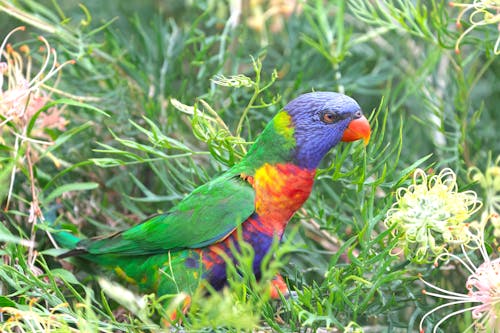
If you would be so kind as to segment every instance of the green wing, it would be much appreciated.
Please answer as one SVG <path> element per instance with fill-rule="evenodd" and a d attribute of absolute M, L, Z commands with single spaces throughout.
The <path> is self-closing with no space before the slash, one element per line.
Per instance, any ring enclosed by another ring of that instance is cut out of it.
<path fill-rule="evenodd" d="M 154 216 L 141 223 L 125 231 L 114 234 L 106 238 L 82 240 L 75 249 L 92 254 L 105 254 L 134 255 L 159 253 L 174 249 L 191 248 L 197 248 L 212 244 L 222 240 L 239 225 L 245 221 L 255 211 L 255 193 L 252 187 L 238 175 L 225 174 L 199 187 L 167 213 Z"/>

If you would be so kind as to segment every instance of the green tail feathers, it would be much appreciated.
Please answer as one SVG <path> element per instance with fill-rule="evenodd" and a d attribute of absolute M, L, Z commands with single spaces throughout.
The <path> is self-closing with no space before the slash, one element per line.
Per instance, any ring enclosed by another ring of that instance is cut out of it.
<path fill-rule="evenodd" d="M 45 220 L 52 229 L 51 234 L 54 239 L 61 248 L 72 249 L 76 247 L 76 245 L 81 239 L 75 236 L 69 232 L 62 230 L 60 226 L 55 224 L 57 217 L 57 211 L 62 205 L 52 205 L 49 209 L 43 212 Z"/>
<path fill-rule="evenodd" d="M 56 232 L 52 233 L 53 238 L 55 239 L 57 243 L 61 248 L 72 249 L 76 247 L 76 245 L 81 239 L 66 231 L 59 231 L 61 232 Z"/>

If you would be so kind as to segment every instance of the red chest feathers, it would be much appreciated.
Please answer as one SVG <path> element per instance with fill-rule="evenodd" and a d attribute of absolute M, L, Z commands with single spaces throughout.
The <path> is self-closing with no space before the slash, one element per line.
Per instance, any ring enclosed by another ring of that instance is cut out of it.
<path fill-rule="evenodd" d="M 315 170 L 311 170 L 303 169 L 292 164 L 281 164 L 273 165 L 265 164 L 257 170 L 253 179 L 249 179 L 256 192 L 255 207 L 256 205 L 256 212 L 262 224 L 280 234 L 282 233 L 287 223 L 293 215 L 309 197 L 314 181 Z"/>

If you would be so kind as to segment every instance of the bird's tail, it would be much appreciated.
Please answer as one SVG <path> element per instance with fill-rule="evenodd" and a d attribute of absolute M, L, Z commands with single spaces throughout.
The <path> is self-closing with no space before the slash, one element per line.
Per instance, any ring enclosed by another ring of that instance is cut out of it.
<path fill-rule="evenodd" d="M 74 235 L 69 232 L 62 230 L 60 226 L 56 225 L 57 215 L 57 209 L 61 206 L 55 205 L 44 211 L 45 222 L 46 221 L 51 229 L 50 233 L 53 238 L 56 242 L 59 247 L 67 249 L 74 249 L 79 241 L 82 239 Z"/>
<path fill-rule="evenodd" d="M 60 231 L 52 233 L 52 235 L 54 239 L 57 243 L 59 247 L 67 249 L 73 249 L 75 248 L 77 244 L 81 239 L 66 231 Z"/>

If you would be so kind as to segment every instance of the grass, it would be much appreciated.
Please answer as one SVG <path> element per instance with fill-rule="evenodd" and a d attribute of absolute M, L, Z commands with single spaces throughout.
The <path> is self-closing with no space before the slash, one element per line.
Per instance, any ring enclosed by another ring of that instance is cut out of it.
<path fill-rule="evenodd" d="M 57 261 L 50 235 L 51 208 L 59 204 L 57 221 L 76 233 L 91 237 L 125 228 L 156 212 L 166 211 L 197 186 L 238 162 L 268 121 L 287 102 L 302 93 L 317 90 L 341 91 L 357 99 L 373 127 L 372 140 L 366 148 L 360 143 L 338 145 L 322 162 L 312 195 L 290 223 L 284 241 L 267 260 L 262 281 L 257 281 L 251 272 L 252 250 L 243 246 L 240 272 L 231 266 L 228 290 L 193 296 L 193 305 L 178 331 L 268 331 L 293 332 L 325 328 L 332 332 L 417 331 L 421 316 L 444 301 L 423 295 L 420 277 L 446 289 L 463 293 L 468 272 L 451 260 L 435 268 L 431 262 L 419 262 L 394 252 L 401 244 L 385 226 L 386 213 L 396 201 L 397 188 L 409 186 L 417 166 L 431 174 L 449 166 L 456 174 L 459 190 L 476 190 L 484 207 L 468 220 L 484 221 L 498 210 L 498 162 L 497 107 L 500 103 L 497 12 L 486 2 L 450 6 L 440 1 L 321 1 L 297 2 L 291 10 L 272 1 L 244 2 L 239 17 L 237 4 L 216 1 L 123 3 L 115 2 L 0 1 L 0 34 L 2 39 L 15 27 L 26 26 L 8 39 L 12 49 L 6 48 L 0 62 L 17 53 L 34 77 L 54 48 L 58 64 L 68 63 L 49 76 L 49 68 L 15 108 L 7 101 L 8 83 L 17 80 L 5 72 L 0 98 L 0 200 L 3 210 L 0 227 L 2 265 L 0 269 L 0 329 L 6 332 L 70 332 L 165 331 L 168 317 L 184 300 L 185 295 L 167 295 L 170 306 L 153 294 L 140 296 L 133 287 L 104 270 L 85 270 L 86 263 Z M 297 297 L 273 301 L 264 296 L 267 281 L 279 270 Z M 499 233 L 493 219 L 486 225 L 484 242 L 492 259 L 498 257 Z M 438 330 L 463 331 L 473 323 L 470 313 L 447 320 Z M 444 309 L 428 317 L 424 325 L 429 330 L 448 312 Z"/>

